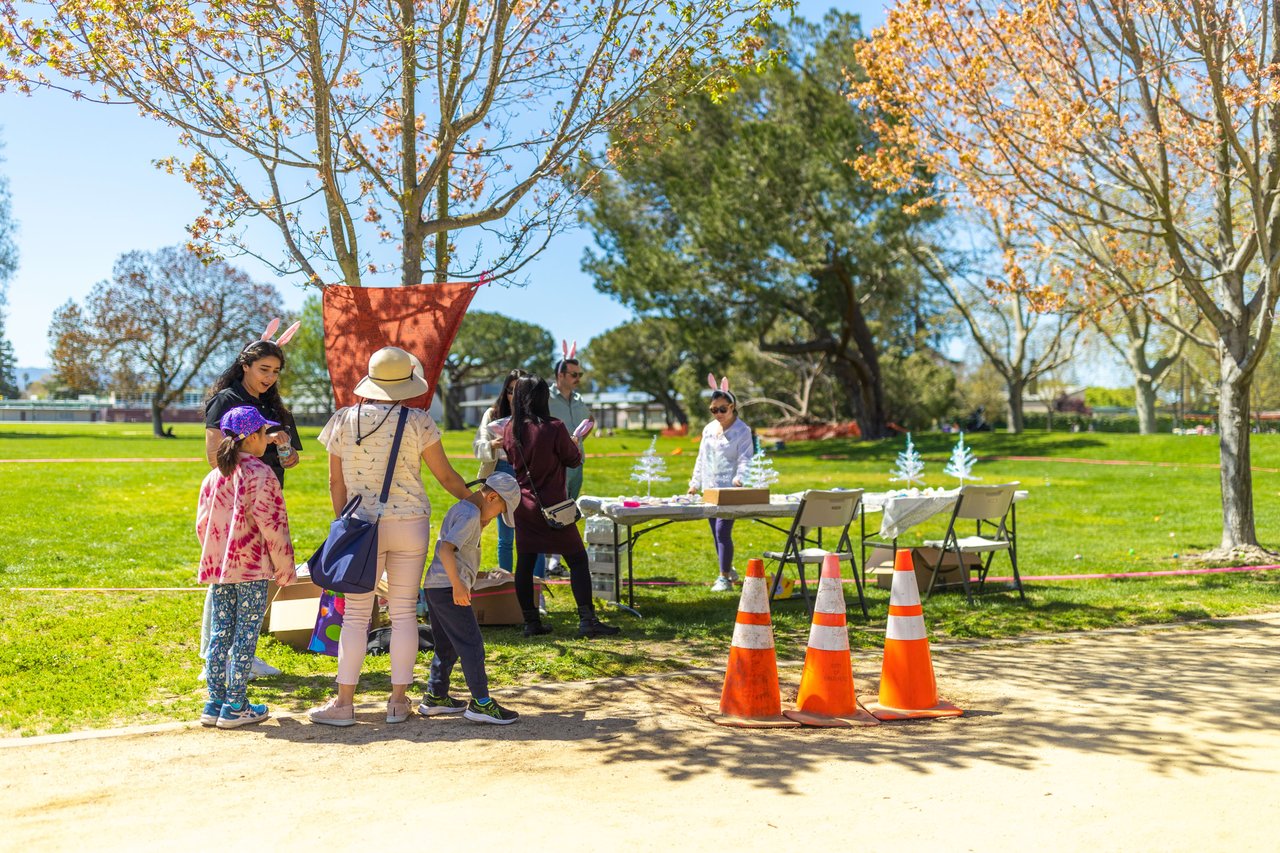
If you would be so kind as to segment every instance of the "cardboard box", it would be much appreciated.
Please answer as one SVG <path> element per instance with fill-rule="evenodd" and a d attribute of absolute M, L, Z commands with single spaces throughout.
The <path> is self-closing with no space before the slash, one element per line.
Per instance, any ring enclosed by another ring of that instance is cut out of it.
<path fill-rule="evenodd" d="M 277 640 L 299 650 L 305 650 L 315 626 L 322 589 L 311 582 L 305 563 L 298 566 L 297 580 L 285 587 L 279 587 L 271 580 L 268 586 L 268 606 L 263 623 L 265 630 Z"/>
<path fill-rule="evenodd" d="M 756 488 L 730 487 L 721 489 L 711 488 L 703 490 L 703 502 L 707 504 L 723 505 L 769 504 L 770 494 L 767 488 Z"/>
<path fill-rule="evenodd" d="M 894 552 L 892 548 L 877 546 L 868 554 L 866 571 L 875 576 L 878 588 L 891 590 L 894 567 Z M 928 588 L 933 566 L 938 559 L 939 549 L 932 547 L 916 547 L 908 549 L 911 553 L 919 589 L 922 595 Z M 935 590 L 951 587 L 963 587 L 958 561 L 953 551 L 944 555 Z M 969 572 L 971 582 L 976 582 L 976 572 L 980 569 L 981 560 L 978 554 L 964 554 L 964 562 Z"/>
<path fill-rule="evenodd" d="M 515 594 L 514 575 L 498 568 L 486 572 L 480 572 L 472 589 L 472 606 L 479 624 L 484 625 L 520 625 L 524 623 L 523 614 Z M 544 582 L 539 578 L 534 577 L 534 597 L 543 590 Z"/>

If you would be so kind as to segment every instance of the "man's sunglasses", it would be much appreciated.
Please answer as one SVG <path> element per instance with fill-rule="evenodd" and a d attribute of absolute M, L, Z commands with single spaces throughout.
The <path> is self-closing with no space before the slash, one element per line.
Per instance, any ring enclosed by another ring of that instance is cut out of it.
<path fill-rule="evenodd" d="M 565 371 L 569 376 L 573 378 L 580 378 L 584 376 L 584 372 L 580 371 L 575 372 L 573 371 Z"/>

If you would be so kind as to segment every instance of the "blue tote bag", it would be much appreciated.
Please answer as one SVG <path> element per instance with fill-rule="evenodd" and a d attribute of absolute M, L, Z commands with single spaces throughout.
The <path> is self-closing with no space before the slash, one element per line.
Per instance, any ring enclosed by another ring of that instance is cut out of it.
<path fill-rule="evenodd" d="M 378 526 L 382 510 L 374 521 L 366 521 L 354 516 L 355 510 L 360 506 L 361 497 L 357 495 L 350 499 L 337 518 L 332 523 L 326 540 L 308 561 L 312 582 L 326 589 L 343 593 L 367 593 L 374 589 L 378 580 L 377 558 L 378 546 Z M 379 500 L 384 506 L 387 501 L 400 446 L 408 410 L 402 407 L 397 424 L 395 435 Z"/>

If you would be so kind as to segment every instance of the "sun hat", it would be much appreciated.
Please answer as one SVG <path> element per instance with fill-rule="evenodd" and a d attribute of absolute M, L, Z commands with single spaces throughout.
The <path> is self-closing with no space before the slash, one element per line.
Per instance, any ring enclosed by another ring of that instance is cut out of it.
<path fill-rule="evenodd" d="M 391 402 L 409 399 L 422 395 L 430 389 L 421 372 L 420 362 L 408 352 L 398 347 L 390 346 L 376 351 L 369 358 L 367 375 L 355 386 L 354 394 L 367 399 Z"/>
<path fill-rule="evenodd" d="M 239 406 L 229 410 L 220 418 L 219 425 L 225 433 L 230 433 L 235 440 L 239 441 L 256 432 L 264 426 L 281 426 L 278 422 L 267 419 L 255 408 L 251 406 Z"/>
<path fill-rule="evenodd" d="M 510 527 L 514 528 L 514 510 L 520 504 L 521 498 L 520 489 L 516 480 L 512 475 L 504 472 L 495 472 L 485 479 L 484 484 L 498 493 L 502 498 L 506 507 L 503 513 L 503 521 Z"/>

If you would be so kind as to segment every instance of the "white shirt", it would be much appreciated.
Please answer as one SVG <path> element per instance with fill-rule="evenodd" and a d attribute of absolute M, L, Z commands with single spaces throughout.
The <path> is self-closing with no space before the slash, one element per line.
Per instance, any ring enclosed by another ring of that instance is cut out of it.
<path fill-rule="evenodd" d="M 341 458 L 343 475 L 349 498 L 359 494 L 363 500 L 355 515 L 367 521 L 377 518 L 382 508 L 382 518 L 415 519 L 430 516 L 431 507 L 421 479 L 422 453 L 430 446 L 441 441 L 440 431 L 431 416 L 421 409 L 409 408 L 387 502 L 384 510 L 378 500 L 383 485 L 388 459 L 401 409 L 397 403 L 366 402 L 359 406 L 339 409 L 322 430 L 318 439 L 331 454 Z M 357 426 L 361 441 L 357 446 Z"/>
<path fill-rule="evenodd" d="M 738 417 L 725 431 L 714 418 L 703 429 L 698 455 L 689 487 L 699 489 L 732 487 L 735 479 L 745 481 L 747 467 L 754 453 L 754 442 L 750 428 Z"/>

